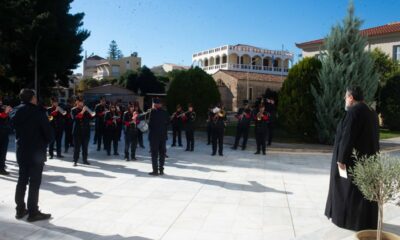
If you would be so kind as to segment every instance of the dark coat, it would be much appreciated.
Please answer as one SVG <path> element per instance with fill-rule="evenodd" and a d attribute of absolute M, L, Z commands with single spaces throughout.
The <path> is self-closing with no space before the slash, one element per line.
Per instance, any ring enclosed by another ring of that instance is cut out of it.
<path fill-rule="evenodd" d="M 337 162 L 345 163 L 348 169 L 355 165 L 355 158 L 352 156 L 354 148 L 360 155 L 372 155 L 379 151 L 379 127 L 377 114 L 373 111 L 364 103 L 359 103 L 348 110 L 344 118 L 338 125 L 335 140 L 331 167 L 330 182 L 328 197 L 326 205 L 325 214 L 328 218 L 331 218 L 333 223 L 340 227 L 357 231 L 367 229 L 376 229 L 378 216 L 378 207 L 376 202 L 371 202 L 365 199 L 349 174 L 347 179 L 340 177 Z"/>
<path fill-rule="evenodd" d="M 71 113 L 73 121 L 73 135 L 76 136 L 81 136 L 82 134 L 88 136 L 90 135 L 90 123 L 93 117 L 86 111 L 85 113 L 81 114 L 82 109 L 76 107 L 71 110 Z"/>
<path fill-rule="evenodd" d="M 150 113 L 148 126 L 149 124 L 149 140 L 151 145 L 153 141 L 154 142 L 165 141 L 167 140 L 167 133 L 168 127 L 170 120 L 168 113 L 165 110 L 161 109 L 152 109 Z"/>
<path fill-rule="evenodd" d="M 58 111 L 57 112 L 55 107 L 49 107 L 47 110 L 47 114 L 52 117 L 52 121 L 51 119 L 50 124 L 54 129 L 56 131 L 60 131 L 61 133 L 64 129 L 65 125 L 65 116 L 63 115 Z"/>
<path fill-rule="evenodd" d="M 185 130 L 188 131 L 194 131 L 195 128 L 196 114 L 193 110 L 193 112 L 188 112 L 184 114 L 183 120 L 185 124 Z"/>
<path fill-rule="evenodd" d="M 47 145 L 54 140 L 54 134 L 49 122 L 45 109 L 29 103 L 24 103 L 16 107 L 10 114 L 10 120 L 16 131 L 16 150 L 17 160 L 19 164 L 28 164 L 33 163 L 38 164 L 43 163 L 46 159 L 46 153 Z"/>

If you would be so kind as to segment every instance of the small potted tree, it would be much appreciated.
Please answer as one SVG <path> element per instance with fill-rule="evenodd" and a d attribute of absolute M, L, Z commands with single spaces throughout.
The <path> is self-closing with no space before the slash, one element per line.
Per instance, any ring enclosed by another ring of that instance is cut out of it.
<path fill-rule="evenodd" d="M 369 230 L 361 231 L 356 233 L 356 238 L 360 240 L 400 240 L 398 235 L 386 232 L 383 232 L 383 210 L 384 204 L 393 201 L 399 200 L 400 186 L 400 159 L 398 158 L 392 157 L 386 154 L 379 153 L 375 155 L 369 156 L 357 157 L 357 153 L 353 153 L 357 160 L 356 165 L 349 171 L 353 176 L 353 181 L 358 187 L 366 199 L 377 202 L 379 208 L 378 219 L 378 225 L 377 230 Z"/>

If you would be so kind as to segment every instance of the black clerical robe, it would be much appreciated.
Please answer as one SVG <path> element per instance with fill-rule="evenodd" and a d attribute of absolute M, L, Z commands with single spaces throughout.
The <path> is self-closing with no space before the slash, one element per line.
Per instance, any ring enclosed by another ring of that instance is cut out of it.
<path fill-rule="evenodd" d="M 325 214 L 333 223 L 339 227 L 357 231 L 367 229 L 377 229 L 378 209 L 377 203 L 366 200 L 358 188 L 353 182 L 353 178 L 350 174 L 347 179 L 340 177 L 337 162 L 345 163 L 347 168 L 353 167 L 356 161 L 353 155 L 353 150 L 356 150 L 360 156 L 365 155 L 373 155 L 379 151 L 379 127 L 377 114 L 364 103 L 359 103 L 350 107 L 342 121 L 338 125 L 335 140 L 331 167 L 330 182 Z"/>

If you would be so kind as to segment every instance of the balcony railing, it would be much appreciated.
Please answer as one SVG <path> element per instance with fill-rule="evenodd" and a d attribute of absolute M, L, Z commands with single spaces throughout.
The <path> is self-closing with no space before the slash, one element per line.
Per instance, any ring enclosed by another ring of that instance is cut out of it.
<path fill-rule="evenodd" d="M 277 67 L 269 66 L 254 65 L 246 64 L 241 64 L 223 63 L 223 64 L 207 66 L 203 66 L 202 69 L 205 71 L 210 71 L 222 69 L 223 70 L 230 70 L 251 72 L 264 73 L 282 73 L 287 74 L 289 70 L 288 68 Z"/>

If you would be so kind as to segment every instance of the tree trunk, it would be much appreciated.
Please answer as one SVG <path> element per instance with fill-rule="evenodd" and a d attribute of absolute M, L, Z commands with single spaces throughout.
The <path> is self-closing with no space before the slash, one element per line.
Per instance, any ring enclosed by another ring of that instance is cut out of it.
<path fill-rule="evenodd" d="M 378 203 L 379 210 L 378 219 L 377 237 L 377 240 L 382 240 L 382 236 L 383 220 L 383 203 L 384 202 L 380 201 Z"/>

